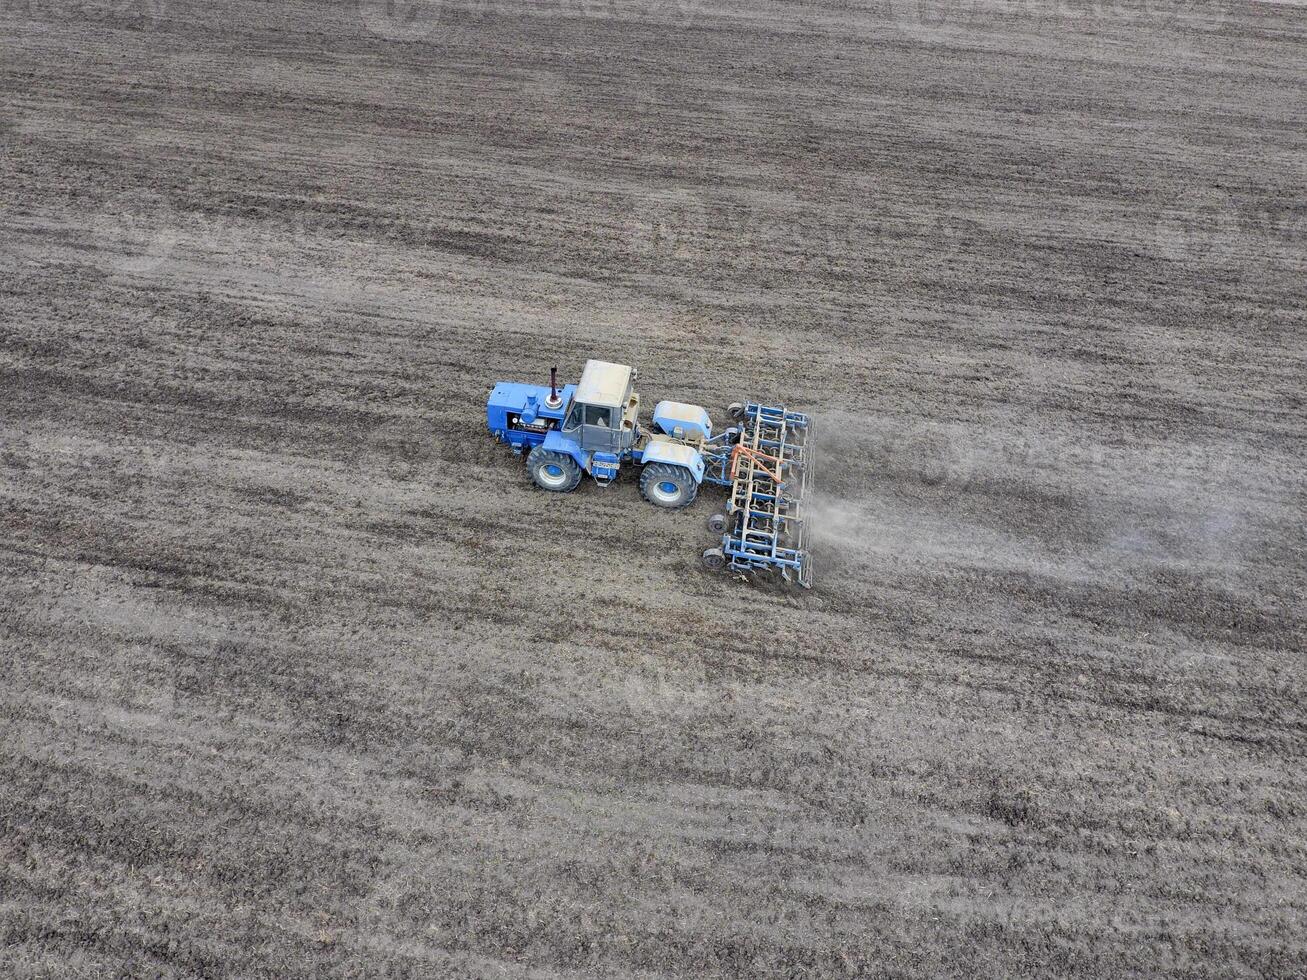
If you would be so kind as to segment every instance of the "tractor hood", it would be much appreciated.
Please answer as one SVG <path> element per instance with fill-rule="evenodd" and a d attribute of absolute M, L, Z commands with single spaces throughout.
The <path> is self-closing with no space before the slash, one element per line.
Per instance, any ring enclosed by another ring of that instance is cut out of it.
<path fill-rule="evenodd" d="M 571 384 L 563 386 L 559 391 L 562 403 L 554 409 L 546 404 L 550 391 L 549 386 L 500 381 L 491 392 L 487 404 L 487 423 L 492 432 L 505 432 L 516 425 L 547 427 L 547 420 L 561 421 L 571 404 L 577 386 Z"/>

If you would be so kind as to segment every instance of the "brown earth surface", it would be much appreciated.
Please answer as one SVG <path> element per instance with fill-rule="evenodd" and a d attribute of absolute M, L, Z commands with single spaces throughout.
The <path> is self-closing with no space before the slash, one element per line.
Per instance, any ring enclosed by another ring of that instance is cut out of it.
<path fill-rule="evenodd" d="M 0 735 L 0 971 L 14 976 L 1285 976 L 1307 972 L 1307 529 L 1307 8 L 1033 1 L 980 10 L 964 3 L 579 2 L 0 0 Z M 588 356 L 638 365 L 644 402 L 779 399 L 820 419 L 816 589 L 803 594 L 711 574 L 698 566 L 718 491 L 675 513 L 641 502 L 632 471 L 610 488 L 546 495 L 485 431 L 484 398 L 494 381 L 574 377 Z"/>

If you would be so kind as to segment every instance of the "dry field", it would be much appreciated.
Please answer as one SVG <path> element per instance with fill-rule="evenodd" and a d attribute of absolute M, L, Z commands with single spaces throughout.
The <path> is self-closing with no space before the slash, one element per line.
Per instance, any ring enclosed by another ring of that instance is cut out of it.
<path fill-rule="evenodd" d="M 18 976 L 811 977 L 1302 976 L 1307 969 L 1307 7 L 1035 0 L 978 8 L 969 0 L 539 0 L 0 0 L 0 974 Z M 638 365 L 642 396 L 724 405 L 757 396 L 813 411 L 822 423 L 817 588 L 803 595 L 711 575 L 698 567 L 714 490 L 687 512 L 662 513 L 641 502 L 634 480 L 547 496 L 484 432 L 484 397 L 495 380 L 575 376 L 591 355 Z"/>

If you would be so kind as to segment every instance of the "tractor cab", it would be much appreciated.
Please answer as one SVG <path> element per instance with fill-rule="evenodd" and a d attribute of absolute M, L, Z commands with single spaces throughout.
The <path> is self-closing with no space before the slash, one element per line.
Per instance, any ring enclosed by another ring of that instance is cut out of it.
<path fill-rule="evenodd" d="M 561 426 L 562 434 L 578 443 L 583 451 L 622 457 L 631 450 L 637 435 L 638 395 L 632 390 L 637 373 L 629 366 L 593 360 L 586 363 L 580 382 L 576 387 L 570 408 Z"/>

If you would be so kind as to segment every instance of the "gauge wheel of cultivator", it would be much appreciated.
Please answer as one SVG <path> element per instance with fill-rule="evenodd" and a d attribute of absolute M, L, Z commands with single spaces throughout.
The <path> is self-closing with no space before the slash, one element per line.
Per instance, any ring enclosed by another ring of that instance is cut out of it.
<path fill-rule="evenodd" d="M 657 506 L 672 509 L 678 509 L 689 505 L 697 495 L 698 487 L 690 471 L 682 466 L 664 463 L 650 463 L 644 467 L 640 479 L 640 490 L 645 499 Z"/>
<path fill-rule="evenodd" d="M 718 571 L 725 567 L 725 557 L 721 549 L 717 548 L 712 548 L 704 551 L 701 556 L 701 560 L 706 568 L 713 571 Z"/>
<path fill-rule="evenodd" d="M 564 454 L 546 450 L 540 445 L 531 450 L 527 462 L 533 481 L 541 489 L 553 492 L 567 492 L 573 490 L 579 483 L 582 475 L 580 468 L 570 456 Z"/>
<path fill-rule="evenodd" d="M 727 412 L 729 417 L 734 420 L 738 420 L 742 419 L 744 415 L 745 407 L 742 403 L 731 403 L 728 407 Z"/>
<path fill-rule="evenodd" d="M 727 525 L 727 519 L 725 515 L 720 513 L 711 515 L 708 519 L 707 522 L 708 529 L 715 534 L 720 534 L 725 532 Z"/>

